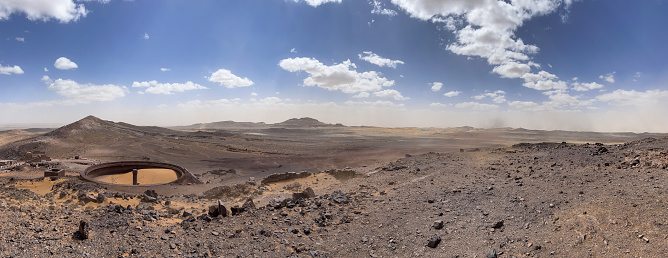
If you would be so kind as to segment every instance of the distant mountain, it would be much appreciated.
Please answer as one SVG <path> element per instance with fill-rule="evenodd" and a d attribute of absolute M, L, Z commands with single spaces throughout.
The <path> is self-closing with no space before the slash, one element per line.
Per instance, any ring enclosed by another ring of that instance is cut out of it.
<path fill-rule="evenodd" d="M 177 136 L 184 133 L 160 127 L 147 127 L 137 126 L 125 123 L 117 123 L 100 119 L 94 116 L 89 116 L 80 120 L 56 129 L 44 134 L 33 134 L 32 137 L 24 137 L 19 140 L 2 145 L 0 145 L 0 157 L 21 158 L 25 152 L 35 150 L 46 151 L 48 155 L 59 156 L 68 156 L 78 154 L 84 151 L 91 146 L 107 146 L 115 144 L 125 144 L 130 145 L 137 142 L 144 142 L 157 140 L 163 136 Z"/>
<path fill-rule="evenodd" d="M 59 139 L 63 139 L 80 142 L 101 142 L 111 139 L 128 136 L 135 137 L 147 135 L 172 134 L 176 134 L 179 132 L 164 128 L 151 126 L 143 127 L 121 122 L 117 123 L 100 119 L 94 116 L 88 116 L 76 122 L 64 126 L 47 133 L 43 136 Z"/>
<path fill-rule="evenodd" d="M 306 117 L 302 118 L 294 118 L 286 120 L 286 121 L 270 125 L 273 127 L 284 128 L 300 128 L 321 127 L 329 127 L 336 126 L 338 125 L 334 125 L 321 122 L 316 119 Z M 339 124 L 338 126 L 339 126 L 343 126 Z"/>
<path fill-rule="evenodd" d="M 306 117 L 302 118 L 294 118 L 278 123 L 272 124 L 268 124 L 261 122 L 257 123 L 251 122 L 242 122 L 226 121 L 207 123 L 200 123 L 187 126 L 183 126 L 171 127 L 171 129 L 182 130 L 216 130 L 220 129 L 225 130 L 241 130 L 258 129 L 281 128 L 307 128 L 330 127 L 343 127 L 343 124 L 330 124 L 324 123 L 312 118 Z"/>
<path fill-rule="evenodd" d="M 270 128 L 270 125 L 263 122 L 256 123 L 252 122 L 244 122 L 224 121 L 219 122 L 205 123 L 199 123 L 187 126 L 181 126 L 171 127 L 171 129 L 182 130 L 205 130 L 226 129 L 230 130 L 249 129 L 263 129 Z"/>

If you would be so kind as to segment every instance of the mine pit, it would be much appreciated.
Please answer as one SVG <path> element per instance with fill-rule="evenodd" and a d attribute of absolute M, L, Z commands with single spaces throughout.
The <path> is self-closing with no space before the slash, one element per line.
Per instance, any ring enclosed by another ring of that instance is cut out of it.
<path fill-rule="evenodd" d="M 95 178 L 97 180 L 110 184 L 133 185 L 160 184 L 170 183 L 178 178 L 177 173 L 173 170 L 169 169 L 157 168 L 147 168 L 145 169 L 138 169 L 137 172 L 137 180 L 136 180 L 138 184 L 134 184 L 133 177 L 133 171 L 130 171 L 123 173 L 107 175 L 102 175 Z"/>
<path fill-rule="evenodd" d="M 166 163 L 142 161 L 120 161 L 100 164 L 92 166 L 88 168 L 80 174 L 86 180 L 105 185 L 140 186 L 153 186 L 167 184 L 201 184 L 201 182 L 185 168 L 175 165 Z"/>

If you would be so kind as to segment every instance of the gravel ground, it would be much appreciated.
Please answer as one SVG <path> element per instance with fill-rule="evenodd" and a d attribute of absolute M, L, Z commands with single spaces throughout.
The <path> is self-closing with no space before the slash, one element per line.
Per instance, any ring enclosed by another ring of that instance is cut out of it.
<path fill-rule="evenodd" d="M 459 152 L 415 154 L 378 167 L 351 168 L 357 176 L 342 178 L 332 183 L 291 185 L 278 192 L 267 190 L 272 187 L 248 183 L 232 189 L 246 189 L 241 192 L 220 197 L 228 216 L 212 216 L 223 211 L 217 207 L 218 199 L 207 199 L 203 195 L 163 195 L 117 193 L 73 177 L 52 181 L 48 179 L 0 179 L 0 232 L 0 255 L 4 257 L 307 257 L 636 257 L 668 257 L 668 172 L 668 138 L 648 139 L 617 145 L 556 143 L 522 144 L 496 149 L 464 149 Z M 291 198 L 292 191 L 305 191 L 307 185 L 313 187 L 314 194 L 298 199 Z M 245 202 L 249 197 L 255 199 L 255 208 L 247 203 L 245 207 L 231 208 Z M 51 186 L 35 194 L 39 185 Z M 86 221 L 88 226 L 80 232 L 81 221 Z"/>

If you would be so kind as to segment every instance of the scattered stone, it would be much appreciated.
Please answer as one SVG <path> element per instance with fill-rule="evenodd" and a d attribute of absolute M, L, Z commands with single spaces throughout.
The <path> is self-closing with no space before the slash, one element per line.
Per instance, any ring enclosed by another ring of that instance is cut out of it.
<path fill-rule="evenodd" d="M 489 258 L 497 258 L 497 254 L 496 250 L 492 249 L 486 254 L 486 257 Z"/>
<path fill-rule="evenodd" d="M 252 211 L 256 209 L 256 207 L 252 198 L 248 198 L 246 201 L 242 206 L 243 210 L 247 212 Z"/>
<path fill-rule="evenodd" d="M 90 235 L 89 233 L 89 229 L 90 227 L 89 222 L 85 220 L 81 220 L 79 224 L 79 236 L 80 236 L 82 240 L 88 239 Z"/>
<path fill-rule="evenodd" d="M 441 238 L 437 235 L 433 235 L 428 241 L 427 246 L 431 248 L 435 248 L 440 244 L 441 240 Z"/>
<path fill-rule="evenodd" d="M 145 191 L 142 197 L 142 201 L 145 202 L 152 203 L 157 202 L 157 200 L 158 194 L 154 191 L 156 190 L 149 189 Z"/>
<path fill-rule="evenodd" d="M 336 191 L 334 191 L 331 196 L 333 201 L 338 204 L 344 204 L 349 202 L 349 199 L 347 195 L 342 192 L 338 190 Z"/>
<path fill-rule="evenodd" d="M 188 217 L 193 215 L 192 212 L 188 211 L 189 210 L 184 210 L 182 216 L 184 217 Z"/>
<path fill-rule="evenodd" d="M 502 220 L 498 221 L 491 225 L 491 228 L 498 229 L 504 226 L 504 222 L 505 221 Z"/>
<path fill-rule="evenodd" d="M 217 203 L 218 204 L 209 206 L 208 211 L 209 216 L 214 217 L 220 216 L 225 217 L 229 216 L 228 215 L 228 211 L 220 199 Z"/>
<path fill-rule="evenodd" d="M 78 196 L 79 201 L 81 201 L 85 204 L 91 202 L 96 202 L 97 200 L 97 198 L 92 195 L 88 194 L 82 194 Z"/>
<path fill-rule="evenodd" d="M 197 217 L 198 220 L 202 220 L 207 222 L 211 222 L 212 220 L 212 219 L 209 215 L 205 214 L 203 214 Z"/>
<path fill-rule="evenodd" d="M 170 249 L 176 249 L 177 245 L 176 247 L 176 244 L 172 243 L 169 245 Z"/>
<path fill-rule="evenodd" d="M 443 228 L 444 224 L 443 220 L 437 220 L 433 222 L 432 226 L 433 228 L 438 230 Z"/>
<path fill-rule="evenodd" d="M 100 193 L 98 193 L 98 194 L 95 201 L 98 203 L 102 203 L 106 200 L 105 196 Z"/>
<path fill-rule="evenodd" d="M 312 188 L 310 187 L 308 187 L 302 192 L 293 193 L 293 198 L 296 199 L 308 199 L 313 198 L 316 196 Z"/>
<path fill-rule="evenodd" d="M 296 191 L 300 189 L 301 188 L 301 184 L 299 182 L 296 182 L 289 184 L 283 187 L 285 190 L 292 191 Z"/>

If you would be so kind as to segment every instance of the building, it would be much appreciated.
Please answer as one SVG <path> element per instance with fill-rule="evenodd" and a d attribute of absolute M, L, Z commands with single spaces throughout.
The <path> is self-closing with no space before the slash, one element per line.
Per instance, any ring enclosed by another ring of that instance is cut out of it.
<path fill-rule="evenodd" d="M 50 161 L 51 159 L 50 157 L 46 156 L 45 152 L 39 151 L 30 151 L 25 154 L 25 161 L 28 162 L 33 162 Z"/>
<path fill-rule="evenodd" d="M 0 169 L 4 169 L 9 168 L 19 163 L 15 160 L 0 160 Z"/>

